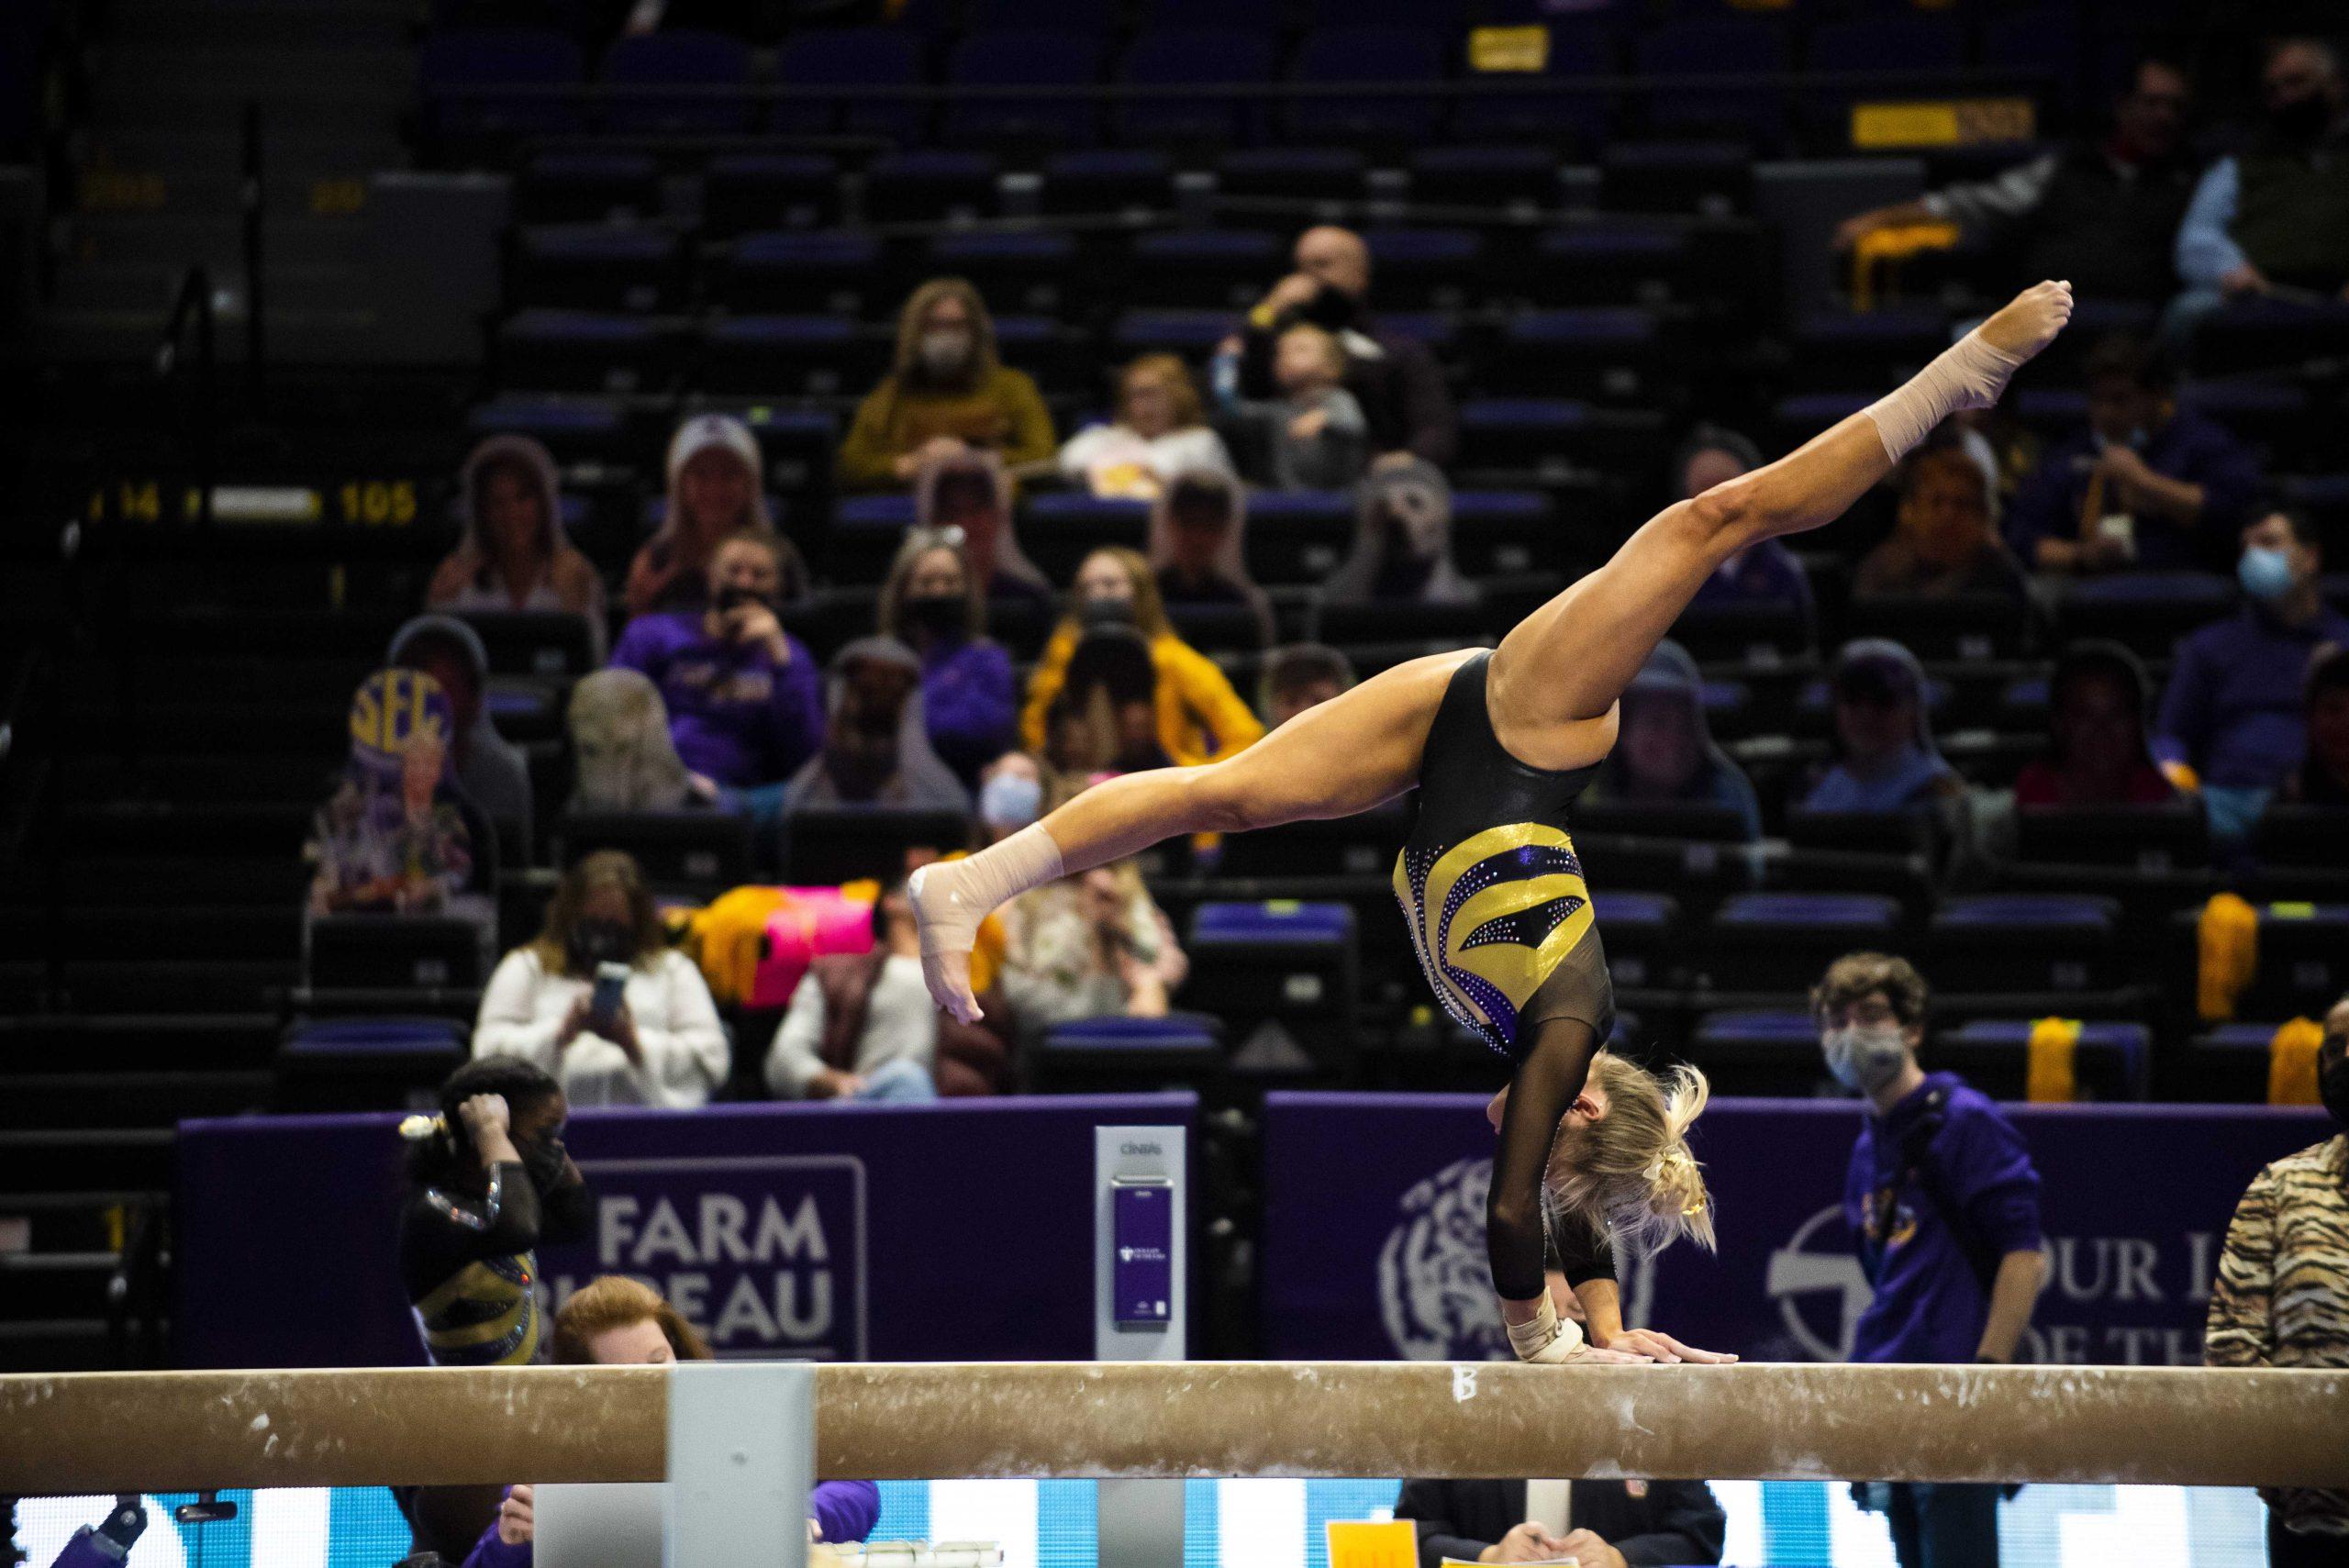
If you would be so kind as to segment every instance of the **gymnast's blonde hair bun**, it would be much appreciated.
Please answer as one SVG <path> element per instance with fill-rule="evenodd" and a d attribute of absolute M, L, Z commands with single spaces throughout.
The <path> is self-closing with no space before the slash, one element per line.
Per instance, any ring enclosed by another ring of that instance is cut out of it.
<path fill-rule="evenodd" d="M 1700 1071 L 1682 1063 L 1659 1078 L 1625 1059 L 1603 1051 L 1593 1059 L 1588 1084 L 1605 1093 L 1608 1109 L 1594 1120 L 1568 1120 L 1553 1145 L 1546 1184 L 1555 1218 L 1576 1217 L 1591 1229 L 1610 1232 L 1619 1243 L 1638 1255 L 1649 1255 L 1684 1236 L 1709 1251 L 1716 1245 L 1711 1204 L 1699 1165 L 1687 1147 L 1687 1131 L 1709 1101 L 1709 1084 Z"/>

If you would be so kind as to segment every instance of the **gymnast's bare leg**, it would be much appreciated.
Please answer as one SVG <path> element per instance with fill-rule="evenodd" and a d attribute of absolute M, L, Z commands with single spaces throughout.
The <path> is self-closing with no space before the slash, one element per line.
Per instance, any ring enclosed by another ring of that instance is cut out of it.
<path fill-rule="evenodd" d="M 1763 539 L 1818 528 L 1838 517 L 1948 413 L 1993 403 L 2012 372 L 2050 342 L 2072 312 L 2069 284 L 2045 283 L 2021 294 L 1891 397 L 1842 421 L 1787 456 L 1656 515 L 1603 564 L 1529 616 L 1507 635 L 1491 660 L 1487 703 L 1496 732 L 1509 752 L 1531 766 L 1565 770 L 1598 761 L 1615 741 L 1618 698 L 1707 577 L 1728 557 Z M 1359 813 L 1412 787 L 1428 728 L 1453 671 L 1474 651 L 1466 649 L 1403 663 L 1297 717 L 1241 753 L 1215 764 L 1131 773 L 1092 788 L 1019 834 L 964 861 L 936 863 L 918 873 L 910 890 L 921 934 L 926 977 L 937 1004 L 961 1020 L 978 1017 L 966 962 L 979 920 L 998 905 L 1028 888 L 1131 854 L 1173 836 L 1201 831 L 1231 832 Z"/>

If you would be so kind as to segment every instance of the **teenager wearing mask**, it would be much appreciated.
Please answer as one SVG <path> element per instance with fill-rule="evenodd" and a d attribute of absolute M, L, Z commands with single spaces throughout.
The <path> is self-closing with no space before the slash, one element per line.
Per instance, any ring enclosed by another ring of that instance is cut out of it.
<path fill-rule="evenodd" d="M 733 793 L 754 817 L 772 817 L 785 781 L 820 748 L 824 732 L 820 674 L 811 653 L 782 627 L 783 554 L 774 535 L 747 529 L 724 540 L 709 564 L 707 606 L 640 616 L 629 624 L 613 656 L 614 665 L 636 670 L 652 681 L 663 698 L 677 751 L 688 769 Z"/>
<path fill-rule="evenodd" d="M 1040 819 L 1045 808 L 1047 791 L 1043 767 L 1033 754 L 1015 749 L 1005 752 L 981 769 L 977 806 L 985 843 L 995 843 Z"/>
<path fill-rule="evenodd" d="M 553 1317 L 552 1360 L 558 1365 L 662 1365 L 714 1359 L 702 1336 L 651 1286 L 625 1276 L 605 1275 L 591 1281 L 568 1297 Z M 808 1540 L 854 1543 L 867 1538 L 879 1518 L 878 1487 L 871 1481 L 818 1482 L 809 1493 Z M 525 1483 L 507 1488 L 497 1515 L 462 1562 L 465 1568 L 530 1568 L 534 1562 L 534 1487 Z"/>
<path fill-rule="evenodd" d="M 1116 421 L 1087 426 L 1062 447 L 1058 460 L 1060 473 L 1072 483 L 1084 484 L 1096 496 L 1150 500 L 1157 498 L 1180 473 L 1204 468 L 1230 477 L 1233 465 L 1219 436 L 1206 424 L 1198 389 L 1183 360 L 1170 353 L 1152 353 L 1134 359 L 1120 373 Z"/>
<path fill-rule="evenodd" d="M 941 759 L 966 783 L 1010 743 L 1016 726 L 1016 689 L 1008 651 L 985 635 L 986 602 L 957 530 L 916 528 L 901 546 L 882 589 L 877 611 L 880 633 L 911 647 L 920 660 L 923 706 L 929 739 Z"/>
<path fill-rule="evenodd" d="M 1049 411 L 1030 376 L 1000 363 L 992 320 L 975 287 L 960 278 L 940 278 L 918 287 L 900 312 L 893 369 L 861 404 L 836 461 L 836 478 L 844 489 L 871 489 L 911 484 L 926 461 L 972 450 L 991 452 L 1011 470 L 1052 460 L 1056 445 Z"/>
<path fill-rule="evenodd" d="M 560 1140 L 570 1109 L 559 1084 L 549 1073 L 523 1061 L 475 1061 L 459 1068 L 440 1087 L 438 1116 L 408 1118 L 399 1129 L 407 1145 L 406 1194 L 398 1237 L 398 1266 L 427 1357 L 434 1365 L 525 1365 L 538 1359 L 544 1329 L 535 1289 L 537 1247 L 583 1239 L 592 1228 L 593 1197 Z M 397 1496 L 416 1532 L 416 1545 L 457 1561 L 499 1505 L 495 1485 L 402 1488 Z"/>
<path fill-rule="evenodd" d="M 588 855 L 563 875 L 551 902 L 540 936 L 505 956 L 483 994 L 473 1049 L 480 1060 L 519 1059 L 559 1080 L 570 1102 L 584 1105 L 690 1108 L 704 1105 L 728 1074 L 728 1040 L 705 980 L 691 961 L 671 946 L 636 862 L 623 852 L 608 851 Z M 595 1004 L 601 969 L 609 963 L 628 970 L 616 1004 L 600 1018 Z"/>
<path fill-rule="evenodd" d="M 1073 585 L 1067 615 L 1054 632 L 1031 676 L 1021 720 L 1022 739 L 1030 751 L 1044 751 L 1047 717 L 1069 679 L 1071 661 L 1089 627 L 1128 628 L 1144 639 L 1154 676 L 1157 740 L 1165 758 L 1174 765 L 1194 765 L 1235 754 L 1261 738 L 1264 728 L 1215 664 L 1177 638 L 1165 616 L 1154 575 L 1145 559 L 1131 550 L 1107 548 L 1094 551 L 1081 565 Z"/>
<path fill-rule="evenodd" d="M 2250 1184 L 2232 1218 L 2221 1257 L 2206 1327 L 2205 1361 L 2211 1367 L 2349 1368 L 2349 1135 L 2336 1135 L 2265 1167 Z M 2268 1509 L 2268 1562 L 2275 1568 L 2341 1568 L 2349 1562 L 2349 1490 L 2261 1489 Z M 2317 1063 L 2319 1095 L 2337 1129 L 2349 1129 L 2349 995 L 2333 1005 L 2325 1018 Z"/>
<path fill-rule="evenodd" d="M 2015 784 L 2016 805 L 2022 806 L 2162 806 L 2176 800 L 2176 793 L 2153 760 L 2147 736 L 2148 685 L 2143 668 L 2132 653 L 2117 643 L 2088 640 L 2065 649 L 2049 684 L 2050 751 L 2024 767 Z"/>
<path fill-rule="evenodd" d="M 1867 1111 L 1848 1167 L 1842 1207 L 1875 1295 L 1855 1326 L 1852 1358 L 1862 1362 L 2005 1363 L 2013 1361 L 2045 1269 L 2039 1207 L 2040 1179 L 2019 1131 L 1993 1102 L 1950 1072 L 1925 1073 L 1918 1064 L 1928 1000 L 1924 981 L 1906 960 L 1862 951 L 1835 961 L 1810 997 L 1828 1069 L 1838 1082 L 1863 1097 Z M 1869 1504 L 1886 1511 L 1901 1568 L 1998 1563 L 1997 1485 L 1873 1484 L 1860 1488 Z"/>
<path fill-rule="evenodd" d="M 667 455 L 667 506 L 660 528 L 638 552 L 629 570 L 623 597 L 631 617 L 660 610 L 695 609 L 704 602 L 712 559 L 725 540 L 743 531 L 757 532 L 772 539 L 777 568 L 776 597 L 784 602 L 802 598 L 808 592 L 807 573 L 796 549 L 777 531 L 764 495 L 763 457 L 754 434 L 740 420 L 723 414 L 702 414 L 687 419 L 674 433 Z"/>
<path fill-rule="evenodd" d="M 560 490 L 555 464 L 544 447 L 528 437 L 500 434 L 480 443 L 468 459 L 459 484 L 462 500 L 462 534 L 458 547 L 437 567 L 425 599 L 436 610 L 507 612 L 553 611 L 574 613 L 586 622 L 598 650 L 605 635 L 605 587 L 592 562 L 571 544 L 562 520 Z"/>
<path fill-rule="evenodd" d="M 2179 782 L 2198 784 L 2214 837 L 2233 842 L 2244 836 L 2280 783 L 2301 762 L 2305 748 L 2304 684 L 2313 659 L 2327 645 L 2349 645 L 2349 618 L 2323 603 L 2318 584 L 2323 562 L 2314 525 L 2302 515 L 2278 511 L 2244 531 L 2237 574 L 2246 600 L 2237 615 L 2198 629 L 2181 641 L 2158 716 L 2155 752 Z"/>

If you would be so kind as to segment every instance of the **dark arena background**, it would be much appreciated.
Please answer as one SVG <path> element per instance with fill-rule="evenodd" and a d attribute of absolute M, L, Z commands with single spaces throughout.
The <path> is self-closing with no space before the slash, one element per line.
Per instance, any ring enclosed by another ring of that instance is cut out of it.
<path fill-rule="evenodd" d="M 0 1562 L 268 1568 L 639 1568 L 729 1556 L 908 1568 L 1439 1568 L 1442 1562 L 2238 1566 L 2348 1559 L 2349 1296 L 2349 13 L 2299 0 L 0 0 Z M 1956 411 L 1825 527 L 1721 550 L 1634 680 L 1573 806 L 1409 920 L 1416 795 L 1249 831 L 1188 833 L 1019 895 L 979 929 L 976 1025 L 931 1007 L 905 883 L 1126 776 L 1278 750 L 1277 785 L 1348 776 L 1424 726 L 1341 727 L 1423 656 L 1491 646 L 1625 547 L 1803 469 L 1788 454 L 1998 335 L 1985 318 L 2043 278 L 2070 284 L 2070 323 L 1990 406 Z M 1740 1365 L 1512 1367 L 1486 1249 L 1504 1060 L 1469 1025 L 1602 936 L 1620 1062 L 1703 1073 L 1710 1105 L 1630 1182 L 1718 1239 L 1590 1258 L 1561 1175 L 1636 1095 L 1595 1069 L 1552 1154 L 1550 1308 L 1615 1359 L 1730 1351 Z M 696 1534 L 692 1499 L 779 1362 L 819 1363 L 779 1532 Z M 495 1366 L 703 1359 L 763 1371 L 514 1374 Z M 1047 1393 L 1004 1362 L 1144 1362 Z M 1311 1362 L 1276 1396 L 1242 1367 L 1247 1362 Z"/>

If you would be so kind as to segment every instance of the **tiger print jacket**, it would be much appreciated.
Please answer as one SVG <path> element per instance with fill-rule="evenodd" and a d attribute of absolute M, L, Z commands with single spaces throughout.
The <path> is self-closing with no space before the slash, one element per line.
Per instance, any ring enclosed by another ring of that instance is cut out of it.
<path fill-rule="evenodd" d="M 2214 1367 L 2349 1367 L 2349 1136 L 2344 1134 L 2275 1162 L 2255 1177 L 2235 1212 L 2222 1252 L 2206 1329 L 2205 1362 Z M 2349 1537 L 2349 1492 L 2306 1489 L 2262 1489 L 2277 1519 L 2295 1533 Z"/>

